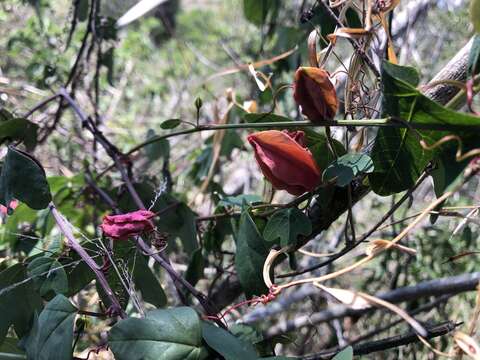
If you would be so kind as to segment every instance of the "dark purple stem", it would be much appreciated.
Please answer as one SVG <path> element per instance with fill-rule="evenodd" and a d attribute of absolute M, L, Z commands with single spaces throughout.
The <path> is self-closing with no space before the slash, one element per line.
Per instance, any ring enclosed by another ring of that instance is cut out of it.
<path fill-rule="evenodd" d="M 143 202 L 137 192 L 132 183 L 125 166 L 122 162 L 122 158 L 123 154 L 98 130 L 93 122 L 82 110 L 66 90 L 63 88 L 58 92 L 69 104 L 77 115 L 81 120 L 84 127 L 91 132 L 95 138 L 102 146 L 113 160 L 125 183 L 129 192 L 139 209 L 145 209 Z M 168 259 L 163 254 L 153 253 L 149 245 L 147 245 L 141 237 L 137 237 L 136 244 L 139 249 L 148 256 L 152 256 L 167 272 L 174 281 L 174 283 L 180 283 L 197 299 L 208 315 L 212 315 L 217 313 L 209 303 L 204 295 L 193 287 L 190 283 L 180 276 L 172 267 Z M 224 326 L 220 320 L 217 323 L 222 326 Z"/>
<path fill-rule="evenodd" d="M 68 246 L 74 250 L 90 268 L 95 274 L 101 286 L 104 290 L 114 308 L 122 318 L 126 318 L 126 314 L 123 310 L 120 304 L 103 273 L 98 265 L 85 250 L 76 239 L 72 231 L 72 226 L 60 213 L 51 201 L 49 208 L 58 226 L 68 241 Z"/>

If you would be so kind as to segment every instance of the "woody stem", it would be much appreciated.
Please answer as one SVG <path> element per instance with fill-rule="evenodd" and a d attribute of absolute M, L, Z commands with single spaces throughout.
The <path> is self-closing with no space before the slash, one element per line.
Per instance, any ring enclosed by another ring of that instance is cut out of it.
<path fill-rule="evenodd" d="M 326 120 L 321 124 L 314 124 L 309 121 L 282 121 L 272 122 L 250 123 L 210 125 L 202 125 L 189 129 L 173 132 L 163 135 L 155 136 L 144 142 L 137 145 L 127 152 L 124 156 L 128 156 L 153 143 L 172 137 L 205 131 L 214 131 L 228 129 L 259 129 L 278 128 L 276 129 L 293 128 L 326 127 L 349 127 L 353 126 L 372 127 L 387 127 L 432 130 L 467 130 L 471 131 L 480 130 L 480 125 L 474 124 L 466 126 L 461 125 L 426 123 L 409 123 L 401 119 L 390 117 L 378 119 L 346 120 Z"/>
<path fill-rule="evenodd" d="M 90 256 L 76 239 L 72 231 L 72 226 L 58 211 L 52 201 L 49 205 L 50 210 L 56 222 L 64 236 L 66 237 L 68 246 L 74 250 L 90 268 L 95 274 L 99 283 L 104 290 L 111 303 L 119 313 L 122 318 L 127 317 L 119 302 L 115 294 L 111 288 L 105 276 L 97 264 Z"/>

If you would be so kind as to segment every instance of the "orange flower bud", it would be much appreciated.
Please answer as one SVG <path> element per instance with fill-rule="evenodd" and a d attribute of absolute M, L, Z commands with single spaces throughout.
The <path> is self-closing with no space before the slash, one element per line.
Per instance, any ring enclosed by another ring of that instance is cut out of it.
<path fill-rule="evenodd" d="M 314 67 L 299 67 L 295 73 L 294 88 L 293 96 L 297 104 L 301 106 L 302 112 L 309 120 L 315 123 L 320 123 L 324 120 L 328 120 L 333 119 L 337 111 L 338 103 L 335 88 L 329 77 L 328 72 L 322 69 Z"/>
<path fill-rule="evenodd" d="M 294 195 L 300 195 L 308 191 L 314 190 L 321 180 L 321 173 L 310 151 L 304 145 L 304 134 L 302 131 L 292 132 L 273 130 L 268 130 L 255 133 L 248 136 L 248 140 L 254 149 L 256 159 L 261 169 L 263 174 L 272 184 L 275 189 L 284 190 Z"/>

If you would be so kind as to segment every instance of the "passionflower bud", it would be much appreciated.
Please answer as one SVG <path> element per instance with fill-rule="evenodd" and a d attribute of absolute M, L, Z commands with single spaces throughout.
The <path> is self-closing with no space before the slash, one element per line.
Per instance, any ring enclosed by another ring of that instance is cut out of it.
<path fill-rule="evenodd" d="M 310 151 L 304 145 L 304 133 L 301 131 L 292 132 L 273 130 L 256 132 L 248 136 L 249 143 L 253 146 L 256 159 L 264 176 L 270 181 L 275 189 L 284 190 L 294 195 L 300 195 L 315 188 L 321 182 L 321 173 Z"/>
<path fill-rule="evenodd" d="M 315 123 L 321 123 L 325 120 L 333 119 L 337 111 L 338 103 L 335 88 L 329 77 L 328 72 L 322 69 L 314 67 L 301 67 L 296 70 L 293 88 L 293 95 L 296 102 L 301 108 L 303 114 L 311 121 Z"/>
<path fill-rule="evenodd" d="M 105 216 L 101 225 L 102 230 L 105 235 L 116 240 L 122 240 L 127 239 L 132 236 L 139 235 L 143 233 L 148 232 L 154 229 L 154 225 L 151 219 L 156 214 L 147 210 L 139 210 L 137 211 L 119 215 L 115 215 Z"/>

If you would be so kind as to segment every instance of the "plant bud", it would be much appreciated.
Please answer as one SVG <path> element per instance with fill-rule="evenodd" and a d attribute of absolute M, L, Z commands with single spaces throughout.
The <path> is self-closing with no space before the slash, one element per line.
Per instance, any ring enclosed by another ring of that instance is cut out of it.
<path fill-rule="evenodd" d="M 329 120 L 333 119 L 337 111 L 338 103 L 335 88 L 329 77 L 328 72 L 322 69 L 314 67 L 301 67 L 297 69 L 293 86 L 294 90 L 293 95 L 296 102 L 301 108 L 303 114 L 312 122 L 320 124 L 325 120 Z"/>
<path fill-rule="evenodd" d="M 248 135 L 248 140 L 254 149 L 256 159 L 264 176 L 270 181 L 275 189 L 281 190 L 285 190 L 293 195 L 300 195 L 306 192 L 314 190 L 318 186 L 321 181 L 321 173 L 310 151 L 304 145 L 304 134 L 302 131 L 292 132 L 273 130 L 259 132 Z"/>

